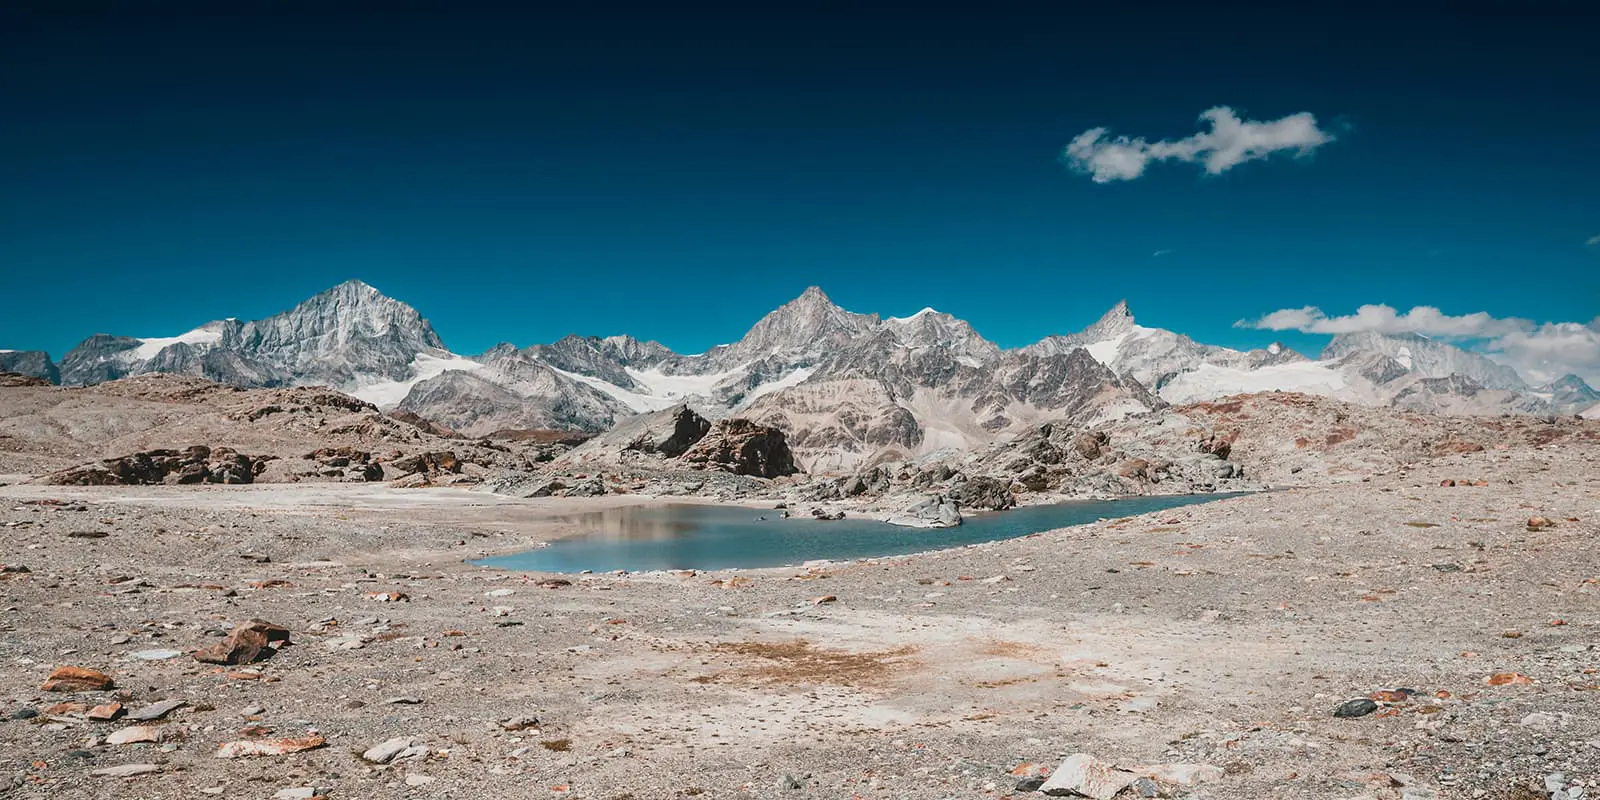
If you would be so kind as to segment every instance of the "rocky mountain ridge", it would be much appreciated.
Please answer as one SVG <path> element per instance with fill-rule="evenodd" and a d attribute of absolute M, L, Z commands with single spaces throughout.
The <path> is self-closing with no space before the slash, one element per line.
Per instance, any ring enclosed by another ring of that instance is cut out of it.
<path fill-rule="evenodd" d="M 358 281 L 349 281 L 262 321 L 219 320 L 175 337 L 141 338 L 96 334 L 63 357 L 55 377 L 30 355 L 25 370 L 77 386 L 146 373 L 182 373 L 243 387 L 324 385 L 472 436 L 527 429 L 607 430 L 628 418 L 688 403 L 711 421 L 736 416 L 784 431 L 800 465 L 807 470 L 849 470 L 864 464 L 913 458 L 947 449 L 968 450 L 1050 421 L 1086 426 L 1242 392 L 1297 391 L 1371 405 L 1455 414 L 1580 413 L 1600 402 L 1600 395 L 1574 376 L 1533 390 L 1512 369 L 1443 342 L 1416 336 L 1350 334 L 1336 337 L 1316 361 L 1279 344 L 1250 352 L 1204 344 L 1176 332 L 1139 325 L 1126 303 L 1119 303 L 1088 328 L 1013 349 L 1000 349 L 962 320 L 928 308 L 904 318 L 842 310 L 815 286 L 759 319 L 740 340 L 690 356 L 633 336 L 573 337 L 522 348 L 506 343 L 473 357 L 451 353 L 420 312 Z"/>

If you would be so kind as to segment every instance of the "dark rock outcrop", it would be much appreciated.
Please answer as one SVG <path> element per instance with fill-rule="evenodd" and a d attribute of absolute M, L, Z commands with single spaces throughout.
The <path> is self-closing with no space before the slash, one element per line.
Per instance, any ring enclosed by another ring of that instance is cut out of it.
<path fill-rule="evenodd" d="M 181 450 L 161 449 L 131 454 L 64 470 L 44 477 L 42 483 L 57 485 L 136 485 L 171 484 L 249 484 L 265 467 L 268 459 L 241 454 L 229 448 L 211 448 L 201 444 Z"/>
<path fill-rule="evenodd" d="M 779 429 L 757 424 L 745 418 L 724 419 L 713 425 L 708 433 L 683 454 L 682 460 L 693 467 L 701 469 L 716 469 L 739 475 L 774 478 L 799 472 L 783 432 Z"/>
<path fill-rule="evenodd" d="M 411 474 L 418 473 L 432 475 L 461 472 L 462 462 L 453 451 L 441 451 L 437 452 L 425 452 L 393 460 L 390 465 L 397 474 Z"/>
<path fill-rule="evenodd" d="M 975 476 L 956 482 L 947 493 L 948 498 L 958 503 L 962 508 L 992 510 L 1003 510 L 1015 506 L 1016 500 L 1008 484 L 1000 480 L 984 476 Z"/>

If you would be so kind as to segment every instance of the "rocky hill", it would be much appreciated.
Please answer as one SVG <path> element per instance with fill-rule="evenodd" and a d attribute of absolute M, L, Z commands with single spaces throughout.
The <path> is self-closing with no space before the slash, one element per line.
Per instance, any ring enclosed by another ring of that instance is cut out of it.
<path fill-rule="evenodd" d="M 0 473 L 24 479 L 56 473 L 49 481 L 69 483 L 230 482 L 325 480 L 390 480 L 433 468 L 415 458 L 436 453 L 435 464 L 447 453 L 453 475 L 497 468 L 528 465 L 524 451 L 501 445 L 441 437 L 421 427 L 386 415 L 368 402 L 321 388 L 246 389 L 186 376 L 146 375 L 85 387 L 36 385 L 0 387 Z M 185 469 L 198 479 L 183 479 Z"/>

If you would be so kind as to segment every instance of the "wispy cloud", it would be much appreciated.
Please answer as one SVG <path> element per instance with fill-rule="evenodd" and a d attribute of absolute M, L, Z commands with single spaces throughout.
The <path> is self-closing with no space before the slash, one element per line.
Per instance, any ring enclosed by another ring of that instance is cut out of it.
<path fill-rule="evenodd" d="M 1153 252 L 1151 257 L 1157 258 L 1170 255 L 1176 252 L 1174 249 L 1168 248 L 1164 248 L 1162 249 L 1158 249 Z"/>
<path fill-rule="evenodd" d="M 1576 374 L 1592 384 L 1600 383 L 1600 316 L 1588 323 L 1552 322 L 1537 324 L 1527 319 L 1496 317 L 1485 312 L 1451 316 L 1432 306 L 1418 306 L 1403 314 L 1386 305 L 1363 305 L 1352 314 L 1331 317 L 1315 306 L 1276 311 L 1254 320 L 1239 320 L 1235 327 L 1280 331 L 1290 330 L 1318 334 L 1336 334 L 1368 331 L 1387 334 L 1412 333 L 1453 340 L 1516 369 L 1524 378 L 1535 384 L 1548 382 L 1569 374 Z"/>
<path fill-rule="evenodd" d="M 1600 235 L 1596 235 L 1586 240 L 1586 246 L 1595 247 L 1600 247 Z"/>
<path fill-rule="evenodd" d="M 1265 159 L 1275 153 L 1290 152 L 1304 156 L 1335 138 L 1319 127 L 1313 114 L 1304 112 L 1265 122 L 1242 120 L 1231 107 L 1219 106 L 1203 112 L 1199 118 L 1211 128 L 1183 139 L 1151 141 L 1125 136 L 1111 136 L 1108 127 L 1093 128 L 1075 137 L 1063 150 L 1062 159 L 1075 170 L 1088 175 L 1098 184 L 1139 178 L 1151 162 L 1166 160 L 1203 164 L 1207 173 L 1218 174 L 1247 161 Z"/>

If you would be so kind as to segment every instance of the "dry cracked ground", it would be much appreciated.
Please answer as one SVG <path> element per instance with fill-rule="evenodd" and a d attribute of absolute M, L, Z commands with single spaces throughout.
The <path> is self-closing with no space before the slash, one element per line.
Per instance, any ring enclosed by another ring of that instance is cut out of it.
<path fill-rule="evenodd" d="M 475 568 L 471 557 L 518 550 L 541 537 L 484 496 L 436 490 L 417 502 L 384 502 L 381 489 L 341 487 L 0 488 L 0 703 L 0 795 L 49 798 L 526 797 L 986 798 L 1040 796 L 1029 788 L 1072 753 L 1152 776 L 1117 795 L 1228 798 L 1575 798 L 1600 795 L 1600 551 L 1600 472 L 1595 445 L 1550 445 L 1446 457 L 1351 484 L 1265 493 L 946 552 L 799 569 L 551 577 Z M 61 666 L 103 672 L 115 687 L 50 693 L 40 687 Z M 194 651 L 266 644 L 255 662 L 201 663 Z M 287 629 L 282 635 L 223 637 L 254 618 Z"/>

